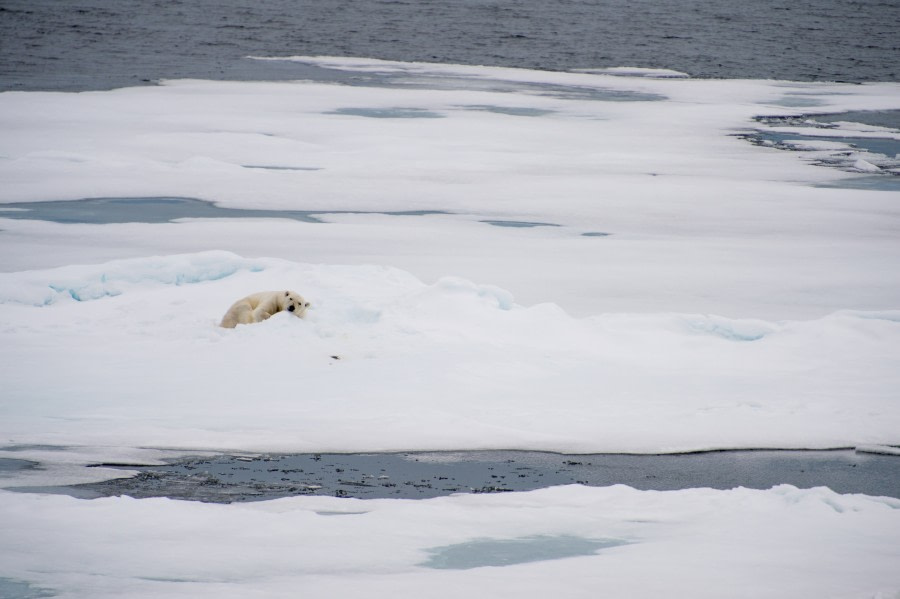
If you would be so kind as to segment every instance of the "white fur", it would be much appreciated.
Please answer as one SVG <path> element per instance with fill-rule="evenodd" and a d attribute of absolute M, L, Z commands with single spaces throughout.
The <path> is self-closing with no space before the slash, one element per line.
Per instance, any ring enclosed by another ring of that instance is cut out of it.
<path fill-rule="evenodd" d="M 226 313 L 220 324 L 221 327 L 232 328 L 239 324 L 257 323 L 267 319 L 275 313 L 283 311 L 291 311 L 296 316 L 302 318 L 305 314 L 310 304 L 301 296 L 293 291 L 282 290 L 280 291 L 266 291 L 253 294 L 239 300 L 232 305 Z"/>

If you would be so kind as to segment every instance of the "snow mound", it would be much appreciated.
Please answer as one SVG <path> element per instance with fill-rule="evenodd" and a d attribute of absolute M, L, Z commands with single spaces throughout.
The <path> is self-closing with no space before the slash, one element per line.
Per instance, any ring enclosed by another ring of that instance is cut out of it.
<path fill-rule="evenodd" d="M 241 270 L 256 271 L 263 269 L 260 263 L 245 259 L 226 251 L 209 251 L 196 254 L 111 261 L 101 265 L 81 265 L 61 267 L 49 270 L 18 273 L 0 273 L 0 303 L 17 303 L 38 306 L 49 305 L 65 299 L 84 301 L 119 295 L 129 288 L 151 285 L 184 285 L 218 280 L 232 275 Z"/>
<path fill-rule="evenodd" d="M 503 289 L 450 276 L 427 283 L 396 267 L 305 264 L 270 258 L 248 260 L 232 253 L 213 252 L 137 259 L 2 275 L 0 314 L 0 377 L 5 387 L 0 437 L 19 444 L 93 445 L 303 451 L 387 451 L 448 449 L 527 449 L 572 452 L 671 452 L 728 448 L 815 448 L 898 444 L 896 396 L 900 371 L 895 349 L 900 340 L 900 311 L 838 312 L 816 320 L 772 322 L 693 314 L 605 314 L 575 319 L 554 303 L 521 306 Z M 225 330 L 216 325 L 233 300 L 264 289 L 295 289 L 313 303 L 305 320 L 281 313 L 262 323 Z"/>

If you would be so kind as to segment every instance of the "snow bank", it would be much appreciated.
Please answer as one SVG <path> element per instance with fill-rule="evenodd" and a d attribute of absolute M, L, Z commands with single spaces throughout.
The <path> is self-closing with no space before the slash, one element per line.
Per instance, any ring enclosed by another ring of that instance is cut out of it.
<path fill-rule="evenodd" d="M 895 347 L 900 340 L 900 311 L 839 312 L 818 320 L 773 322 L 694 314 L 611 314 L 575 319 L 554 304 L 516 305 L 509 291 L 448 276 L 428 286 L 405 271 L 379 266 L 326 266 L 267 259 L 248 260 L 224 251 L 5 274 L 0 279 L 0 377 L 6 382 L 0 438 L 16 444 L 94 445 L 295 451 L 360 451 L 509 448 L 579 452 L 668 452 L 728 448 L 818 448 L 897 443 L 898 406 L 894 400 L 900 377 Z M 295 289 L 313 302 L 306 320 L 280 314 L 263 323 L 224 330 L 215 325 L 234 300 L 260 289 Z M 60 287 L 54 303 L 44 301 L 52 286 Z"/>
<path fill-rule="evenodd" d="M 68 297 L 77 301 L 87 301 L 120 294 L 125 290 L 138 285 L 166 284 L 175 286 L 216 280 L 229 276 L 241 270 L 256 271 L 264 268 L 254 261 L 241 259 L 227 252 L 210 251 L 198 254 L 169 257 L 154 257 L 124 261 L 114 261 L 100 265 L 70 266 L 38 272 L 34 271 L 14 274 L 0 273 L 0 303 L 19 303 L 38 306 L 47 305 Z"/>

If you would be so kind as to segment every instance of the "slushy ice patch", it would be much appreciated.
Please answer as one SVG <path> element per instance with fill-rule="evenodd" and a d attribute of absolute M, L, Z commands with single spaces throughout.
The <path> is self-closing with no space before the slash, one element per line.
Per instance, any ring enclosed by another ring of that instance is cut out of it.
<path fill-rule="evenodd" d="M 513 539 L 479 539 L 459 544 L 437 547 L 429 549 L 430 558 L 420 565 L 435 569 L 463 570 L 488 566 L 496 567 L 590 555 L 596 554 L 599 550 L 628 544 L 620 539 L 593 539 L 567 535 L 551 536 L 538 535 Z"/>
<path fill-rule="evenodd" d="M 561 225 L 551 223 L 526 221 L 504 220 L 484 220 L 480 221 L 498 227 L 521 228 L 546 227 L 557 227 Z"/>
<path fill-rule="evenodd" d="M 63 201 L 50 201 L 0 204 L 0 218 L 39 220 L 68 224 L 164 223 L 190 218 L 278 218 L 310 223 L 324 223 L 320 217 L 327 214 L 382 214 L 400 216 L 446 214 L 442 211 L 421 210 L 417 211 L 328 211 L 243 209 L 219 207 L 215 203 L 192 198 L 175 197 L 103 197 Z M 311 170 L 292 167 L 258 166 L 244 166 L 248 168 L 279 170 Z"/>
<path fill-rule="evenodd" d="M 419 108 L 405 108 L 401 107 L 385 108 L 346 107 L 336 109 L 327 114 L 364 117 L 371 118 L 403 119 L 414 118 L 442 118 L 443 115 L 433 111 Z"/>
<path fill-rule="evenodd" d="M 900 181 L 889 175 L 900 175 L 900 110 L 881 111 L 855 111 L 835 114 L 790 116 L 767 116 L 757 118 L 757 122 L 767 127 L 742 136 L 755 144 L 803 153 L 815 164 L 839 168 L 850 172 L 887 175 L 877 184 L 872 182 L 872 177 L 860 178 L 859 185 L 855 184 L 856 179 L 840 182 L 836 187 L 857 188 L 892 191 L 900 190 Z"/>
<path fill-rule="evenodd" d="M 0 596 L 4 599 L 40 599 L 54 597 L 56 594 L 46 589 L 41 588 L 24 581 L 4 577 L 0 577 Z"/>

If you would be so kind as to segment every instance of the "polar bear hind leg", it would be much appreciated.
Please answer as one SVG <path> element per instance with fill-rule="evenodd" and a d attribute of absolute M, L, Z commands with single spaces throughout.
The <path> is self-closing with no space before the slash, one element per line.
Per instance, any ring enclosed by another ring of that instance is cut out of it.
<path fill-rule="evenodd" d="M 249 301 L 245 298 L 233 304 L 226 313 L 219 326 L 226 328 L 233 328 L 239 324 L 246 324 L 254 322 L 253 317 L 253 309 Z"/>

